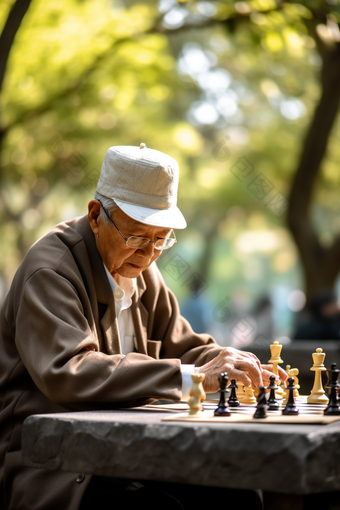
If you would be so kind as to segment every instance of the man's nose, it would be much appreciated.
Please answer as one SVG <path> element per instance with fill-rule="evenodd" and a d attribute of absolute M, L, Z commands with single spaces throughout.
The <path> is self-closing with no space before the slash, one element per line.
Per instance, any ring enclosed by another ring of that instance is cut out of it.
<path fill-rule="evenodd" d="M 152 258 L 154 254 L 155 248 L 155 243 L 151 242 L 145 247 L 140 249 L 139 251 L 142 251 L 144 255 L 150 258 Z"/>

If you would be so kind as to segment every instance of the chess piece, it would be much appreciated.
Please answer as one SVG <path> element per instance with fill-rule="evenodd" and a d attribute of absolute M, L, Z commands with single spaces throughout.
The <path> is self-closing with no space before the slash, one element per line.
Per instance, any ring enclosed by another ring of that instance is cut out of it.
<path fill-rule="evenodd" d="M 266 414 L 267 408 L 267 401 L 265 393 L 265 387 L 261 386 L 263 387 L 260 387 L 260 393 L 258 397 L 256 410 L 253 416 L 253 418 L 257 419 L 262 418 L 266 418 L 267 416 L 267 412 Z"/>
<path fill-rule="evenodd" d="M 275 375 L 271 375 L 269 379 L 270 379 L 270 383 L 268 387 L 266 388 L 270 389 L 270 393 L 269 398 L 267 402 L 268 408 L 268 410 L 279 410 L 279 404 L 275 397 L 275 391 L 277 387 L 275 383 L 276 378 Z"/>
<path fill-rule="evenodd" d="M 245 394 L 244 403 L 247 404 L 256 404 L 257 401 L 255 396 L 254 394 L 254 390 L 250 387 L 246 387 L 244 388 Z"/>
<path fill-rule="evenodd" d="M 243 383 L 239 381 L 237 381 L 236 395 L 239 401 L 242 402 L 243 402 L 243 399 L 245 395 L 244 387 L 245 388 Z"/>
<path fill-rule="evenodd" d="M 288 376 L 288 378 L 291 377 L 295 378 L 294 379 L 294 385 L 296 388 L 296 390 L 294 390 L 294 397 L 295 397 L 299 396 L 299 392 L 298 390 L 300 389 L 299 380 L 297 376 L 299 375 L 299 369 L 295 368 L 291 368 L 290 364 L 289 366 L 288 364 L 286 367 L 286 372 Z M 288 391 L 287 393 L 287 400 L 288 398 Z"/>
<path fill-rule="evenodd" d="M 296 389 L 294 385 L 294 379 L 295 378 L 291 377 L 288 379 L 288 383 L 287 390 L 289 391 L 289 395 L 286 407 L 282 410 L 282 414 L 285 415 L 298 415 L 299 411 L 296 405 L 295 406 L 294 394 L 294 390 Z"/>
<path fill-rule="evenodd" d="M 229 379 L 227 373 L 226 374 L 225 372 L 220 374 L 219 378 L 220 388 L 220 398 L 218 406 L 215 410 L 214 412 L 214 416 L 231 416 L 231 413 L 225 401 L 225 394 L 227 391 L 226 387 Z"/>
<path fill-rule="evenodd" d="M 297 376 L 299 375 L 299 369 L 295 368 L 291 369 L 291 375 L 294 379 L 294 385 L 296 389 L 294 391 L 294 397 L 295 397 L 299 396 L 299 392 L 298 390 L 300 389 L 299 380 Z"/>
<path fill-rule="evenodd" d="M 314 383 L 311 393 L 307 398 L 307 403 L 319 404 L 328 404 L 329 400 L 325 394 L 322 384 L 321 373 L 323 371 L 327 371 L 323 363 L 325 357 L 325 353 L 323 353 L 321 348 L 317 348 L 315 353 L 312 354 L 313 360 L 313 366 L 310 370 L 315 372 L 315 376 Z"/>
<path fill-rule="evenodd" d="M 340 406 L 338 402 L 337 395 L 337 391 L 340 386 L 338 379 L 339 373 L 339 369 L 336 369 L 336 363 L 331 364 L 331 370 L 328 371 L 328 375 L 329 379 L 328 385 L 331 390 L 330 394 L 329 403 L 324 412 L 325 415 L 340 415 Z"/>
<path fill-rule="evenodd" d="M 236 395 L 240 403 L 247 404 L 256 404 L 256 399 L 254 395 L 254 390 L 250 387 L 246 387 L 241 381 L 237 381 L 237 386 Z"/>
<path fill-rule="evenodd" d="M 240 403 L 237 397 L 236 392 L 237 387 L 237 383 L 236 379 L 232 379 L 231 381 L 230 388 L 231 391 L 230 396 L 228 401 L 228 405 L 231 407 L 236 407 L 240 406 Z"/>
<path fill-rule="evenodd" d="M 202 384 L 206 374 L 192 374 L 191 376 L 193 383 L 192 387 L 190 391 L 190 396 L 188 400 L 189 410 L 189 415 L 200 414 L 203 410 L 203 405 L 201 404 L 201 400 L 204 400 L 206 397 Z"/>
<path fill-rule="evenodd" d="M 325 385 L 324 386 L 325 394 L 328 399 L 330 399 L 331 389 L 331 385 L 329 384 L 331 380 L 330 378 L 331 376 L 331 370 L 327 370 L 326 375 L 327 373 L 327 381 Z M 337 388 L 337 392 L 338 394 L 338 390 Z"/>
<path fill-rule="evenodd" d="M 278 341 L 274 341 L 270 346 L 271 355 L 271 359 L 267 362 L 273 365 L 273 373 L 277 376 L 279 376 L 278 369 L 278 365 L 282 363 L 283 363 L 283 361 L 280 356 L 282 348 L 282 346 Z M 284 391 L 282 387 L 280 386 L 279 385 L 275 391 L 275 395 L 277 400 L 282 400 L 284 395 Z"/>

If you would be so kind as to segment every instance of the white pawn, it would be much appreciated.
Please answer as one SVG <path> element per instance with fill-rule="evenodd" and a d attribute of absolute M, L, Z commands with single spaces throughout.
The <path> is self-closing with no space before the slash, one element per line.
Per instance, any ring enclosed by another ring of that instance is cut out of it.
<path fill-rule="evenodd" d="M 204 400 L 206 397 L 202 384 L 205 378 L 205 374 L 192 374 L 191 377 L 193 382 L 188 401 L 189 409 L 189 415 L 195 415 L 199 414 L 203 412 L 203 405 L 201 404 L 201 400 Z"/>
<path fill-rule="evenodd" d="M 326 354 L 322 352 L 322 348 L 317 348 L 315 353 L 312 354 L 313 360 L 313 366 L 310 370 L 315 372 L 314 384 L 310 394 L 307 398 L 307 403 L 320 404 L 328 404 L 329 400 L 325 394 L 324 390 L 322 385 L 321 372 L 327 370 L 323 364 Z"/>
<path fill-rule="evenodd" d="M 299 380 L 297 376 L 299 375 L 299 369 L 295 368 L 291 368 L 290 364 L 289 366 L 288 364 L 286 367 L 286 372 L 288 376 L 288 378 L 293 377 L 294 379 L 294 385 L 296 388 L 293 392 L 293 396 L 296 397 L 300 396 L 299 395 L 299 391 L 298 390 L 300 389 Z M 286 397 L 284 398 L 288 399 L 289 393 L 290 392 L 285 391 L 286 395 Z"/>
<path fill-rule="evenodd" d="M 244 403 L 249 404 L 256 404 L 257 402 L 256 398 L 254 394 L 254 390 L 250 387 L 245 387 L 245 399 Z"/>
<path fill-rule="evenodd" d="M 244 386 L 243 382 L 237 381 L 237 384 L 238 388 L 236 391 L 236 395 L 239 401 L 240 402 L 246 404 L 256 404 L 256 399 L 254 395 L 254 391 L 250 386 L 248 387 Z"/>
<path fill-rule="evenodd" d="M 281 354 L 282 346 L 278 341 L 274 341 L 273 344 L 270 345 L 271 357 L 268 363 L 272 364 L 273 368 L 273 373 L 277 376 L 279 377 L 278 366 L 279 364 L 283 363 L 283 361 L 280 356 Z M 278 384 L 278 386 L 276 390 L 275 391 L 275 396 L 277 400 L 282 400 L 284 396 L 284 391 L 282 387 Z"/>

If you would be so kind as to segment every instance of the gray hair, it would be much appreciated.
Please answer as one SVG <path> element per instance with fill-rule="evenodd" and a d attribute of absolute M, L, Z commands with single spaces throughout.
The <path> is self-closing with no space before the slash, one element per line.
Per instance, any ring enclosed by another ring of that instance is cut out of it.
<path fill-rule="evenodd" d="M 110 215 L 116 210 L 120 209 L 113 199 L 105 197 L 96 191 L 94 197 L 94 199 L 100 201 L 102 205 L 103 205 Z M 102 208 L 101 207 L 100 216 L 101 220 L 105 223 L 110 223 L 109 219 Z"/>

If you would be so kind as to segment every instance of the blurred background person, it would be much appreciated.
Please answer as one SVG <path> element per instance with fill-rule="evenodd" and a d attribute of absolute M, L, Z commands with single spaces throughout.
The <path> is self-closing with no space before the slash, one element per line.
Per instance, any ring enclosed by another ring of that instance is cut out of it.
<path fill-rule="evenodd" d="M 329 288 L 325 288 L 314 295 L 309 304 L 309 309 L 310 313 L 309 318 L 298 325 L 293 336 L 294 340 L 338 340 L 340 337 L 340 310 L 335 291 Z"/>

